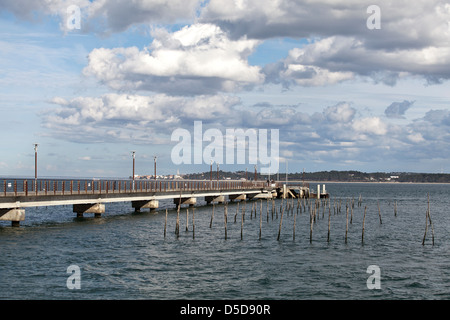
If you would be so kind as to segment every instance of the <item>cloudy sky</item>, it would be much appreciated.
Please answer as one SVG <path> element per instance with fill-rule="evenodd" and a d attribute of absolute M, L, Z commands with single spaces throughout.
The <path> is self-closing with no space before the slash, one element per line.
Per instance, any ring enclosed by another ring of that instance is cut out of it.
<path fill-rule="evenodd" d="M 158 173 L 209 171 L 209 162 L 193 165 L 174 165 L 170 153 L 177 143 L 170 139 L 177 127 L 193 132 L 194 121 L 202 121 L 204 130 L 212 128 L 225 133 L 226 129 L 278 129 L 280 138 L 280 171 L 285 173 L 286 161 L 290 172 L 332 170 L 450 172 L 450 5 L 447 1 L 427 0 L 406 1 L 308 0 L 133 0 L 0 0 L 0 175 L 34 176 L 34 143 L 39 143 L 39 176 L 124 177 L 131 175 L 132 150 L 136 151 L 136 174 L 153 174 L 153 155 L 158 157 Z M 244 170 L 252 164 L 234 165 L 226 162 L 219 167 L 225 170 Z"/>

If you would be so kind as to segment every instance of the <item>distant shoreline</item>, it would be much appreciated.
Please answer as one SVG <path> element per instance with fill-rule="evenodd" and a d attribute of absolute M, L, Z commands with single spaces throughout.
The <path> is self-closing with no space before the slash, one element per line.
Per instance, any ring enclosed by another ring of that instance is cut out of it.
<path fill-rule="evenodd" d="M 413 182 L 401 181 L 403 182 L 397 181 L 371 181 L 373 182 L 367 181 L 324 181 L 314 180 L 312 181 L 305 181 L 305 183 L 346 183 L 350 184 L 351 183 L 372 184 L 450 184 L 450 182 Z M 291 182 L 298 182 L 302 183 L 302 181 L 294 180 Z M 288 183 L 290 182 L 288 179 Z"/>

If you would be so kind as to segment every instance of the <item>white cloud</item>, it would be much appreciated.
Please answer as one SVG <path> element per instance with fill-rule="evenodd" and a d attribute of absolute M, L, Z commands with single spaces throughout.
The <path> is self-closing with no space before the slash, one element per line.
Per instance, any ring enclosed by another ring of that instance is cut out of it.
<path fill-rule="evenodd" d="M 387 132 L 387 125 L 378 117 L 366 117 L 368 118 L 356 119 L 353 124 L 353 127 L 356 132 L 371 134 L 380 135 L 385 135 Z"/>
<path fill-rule="evenodd" d="M 230 116 L 233 112 L 232 107 L 240 103 L 238 98 L 226 96 L 198 96 L 190 98 L 169 96 L 162 94 L 151 96 L 120 94 L 106 94 L 100 97 L 78 97 L 68 101 L 61 98 L 54 98 L 53 102 L 60 102 L 59 107 L 49 110 L 42 115 L 44 127 L 50 130 L 51 134 L 58 138 L 82 140 L 84 142 L 125 141 L 158 142 L 164 141 L 163 135 L 166 135 L 179 126 L 185 123 L 192 124 L 193 120 L 215 121 Z"/>
<path fill-rule="evenodd" d="M 85 75 L 91 75 L 115 89 L 137 89 L 161 92 L 193 92 L 197 94 L 237 90 L 243 86 L 263 83 L 264 79 L 260 67 L 248 65 L 247 59 L 259 42 L 243 38 L 235 41 L 229 39 L 221 29 L 214 25 L 194 24 L 173 33 L 158 29 L 152 33 L 155 38 L 149 47 L 141 50 L 135 47 L 107 49 L 103 48 L 95 49 L 89 54 L 89 64 L 84 70 Z"/>

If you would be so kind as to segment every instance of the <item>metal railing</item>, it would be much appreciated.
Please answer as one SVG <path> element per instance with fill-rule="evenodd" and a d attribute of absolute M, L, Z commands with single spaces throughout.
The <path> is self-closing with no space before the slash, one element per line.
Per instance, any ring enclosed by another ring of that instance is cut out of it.
<path fill-rule="evenodd" d="M 133 180 L 111 180 L 107 179 L 101 180 L 91 180 L 43 179 L 4 179 L 0 181 L 0 197 L 23 196 L 75 195 L 78 194 L 107 194 L 149 192 L 147 193 L 163 192 L 190 191 L 227 190 L 237 189 L 242 190 L 269 187 L 265 181 L 220 180 Z M 276 183 L 277 187 L 281 186 L 281 183 Z"/>

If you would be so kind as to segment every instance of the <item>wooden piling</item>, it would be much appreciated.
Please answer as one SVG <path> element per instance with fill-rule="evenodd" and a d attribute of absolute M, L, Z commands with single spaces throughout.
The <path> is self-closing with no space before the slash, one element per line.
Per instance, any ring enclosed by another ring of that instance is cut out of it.
<path fill-rule="evenodd" d="M 328 223 L 328 227 L 327 242 L 331 241 L 330 240 L 330 228 L 331 212 L 331 208 L 329 205 L 329 210 Z"/>
<path fill-rule="evenodd" d="M 192 220 L 193 226 L 192 224 L 193 235 L 193 239 L 195 239 L 195 208 L 193 208 L 192 211 Z"/>
<path fill-rule="evenodd" d="M 164 232 L 164 239 L 166 236 L 167 221 L 168 212 L 168 209 L 166 209 L 165 219 Z"/>
<path fill-rule="evenodd" d="M 214 202 L 213 205 L 213 212 L 211 214 L 211 221 L 209 222 L 209 226 L 211 229 L 212 225 L 212 220 L 214 217 Z"/>
<path fill-rule="evenodd" d="M 277 239 L 279 242 L 280 238 L 281 230 L 283 218 L 284 210 L 284 208 L 282 208 L 281 216 L 280 221 L 278 234 Z"/>
<path fill-rule="evenodd" d="M 367 206 L 365 206 L 364 211 L 363 221 L 362 228 L 362 238 L 361 240 L 363 245 L 364 241 L 364 237 L 365 225 L 365 220 L 367 208 Z"/>
<path fill-rule="evenodd" d="M 243 233 L 244 217 L 244 210 L 241 215 L 241 240 L 243 240 Z"/>
<path fill-rule="evenodd" d="M 296 218 L 297 214 L 294 214 L 294 218 L 293 229 L 293 241 L 295 241 L 295 236 L 296 222 Z"/>
<path fill-rule="evenodd" d="M 225 204 L 224 209 L 224 218 L 225 234 L 225 240 L 227 240 L 227 204 Z"/>
<path fill-rule="evenodd" d="M 260 217 L 259 232 L 259 240 L 261 240 L 262 232 L 262 210 L 260 210 Z M 261 201 L 261 208 L 262 206 L 262 199 Z"/>
<path fill-rule="evenodd" d="M 345 244 L 347 244 L 348 227 L 348 213 L 349 209 L 347 205 L 346 210 L 346 224 L 345 239 Z"/>
<path fill-rule="evenodd" d="M 350 223 L 351 225 L 352 223 L 353 214 L 354 202 L 352 202 L 351 208 L 351 212 Z"/>
<path fill-rule="evenodd" d="M 397 201 L 395 201 L 394 206 L 394 215 L 396 218 L 397 214 Z"/>
<path fill-rule="evenodd" d="M 379 216 L 380 224 L 382 224 L 382 220 L 380 208 L 379 201 L 377 201 L 378 209 Z"/>
<path fill-rule="evenodd" d="M 431 220 L 430 211 L 429 192 L 427 195 L 427 202 L 428 204 L 426 212 L 426 224 L 425 231 L 422 243 L 424 246 L 427 233 L 428 227 L 428 225 L 429 223 L 432 229 L 432 245 L 434 245 L 434 228 Z"/>
<path fill-rule="evenodd" d="M 425 243 L 426 235 L 427 235 L 428 225 L 428 208 L 426 211 L 426 223 L 425 230 L 423 238 L 422 245 L 426 244 Z"/>
<path fill-rule="evenodd" d="M 186 231 L 188 231 L 189 217 L 189 209 L 186 209 Z"/>
<path fill-rule="evenodd" d="M 175 233 L 178 238 L 179 235 L 179 222 L 180 210 L 180 206 L 181 206 L 179 203 L 177 211 L 177 215 L 176 224 Z"/>
<path fill-rule="evenodd" d="M 434 245 L 434 228 L 433 224 L 431 220 L 430 204 L 429 197 L 429 193 L 428 195 L 428 215 L 429 221 L 432 231 L 432 245 Z"/>

